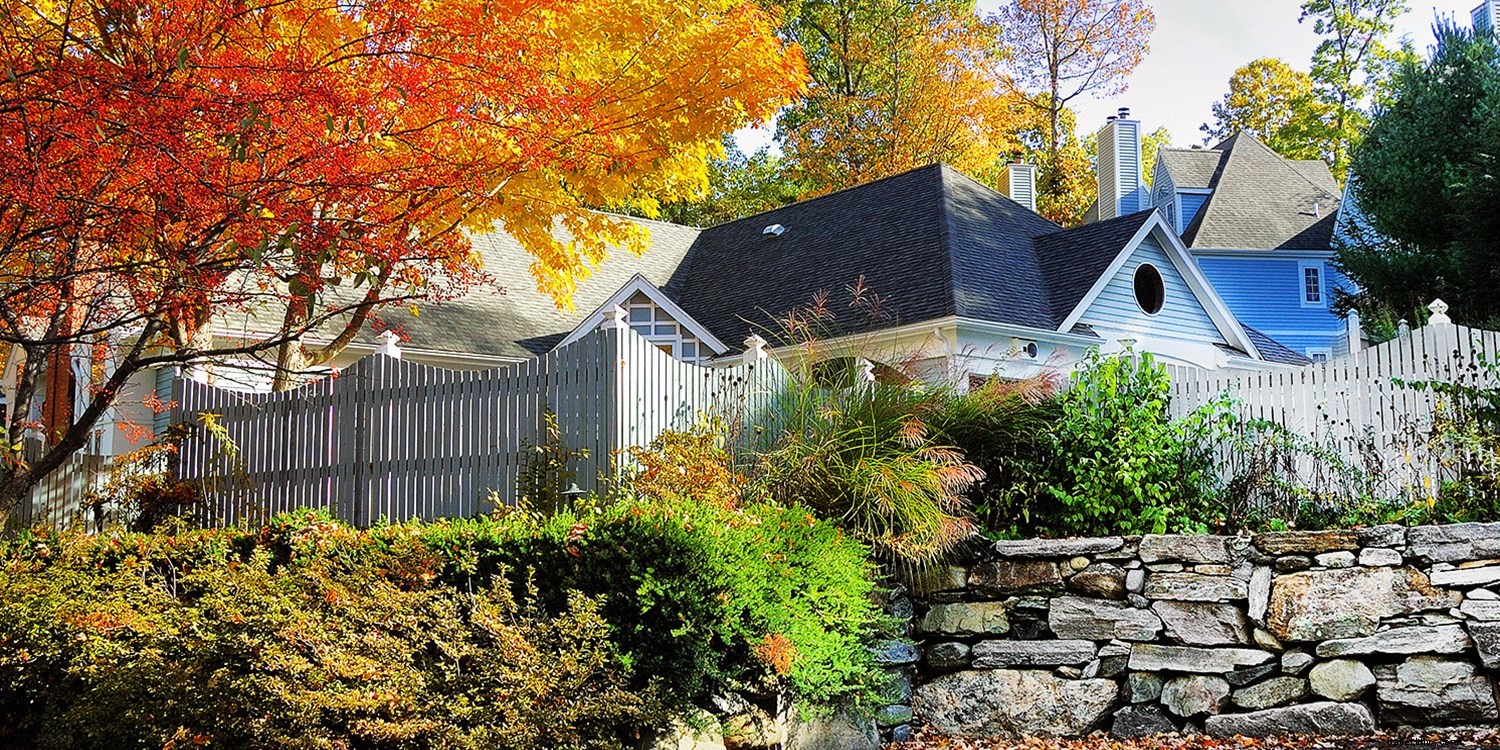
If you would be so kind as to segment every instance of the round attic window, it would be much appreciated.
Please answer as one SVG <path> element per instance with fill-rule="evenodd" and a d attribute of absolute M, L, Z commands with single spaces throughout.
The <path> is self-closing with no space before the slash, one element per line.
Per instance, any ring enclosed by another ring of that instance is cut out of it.
<path fill-rule="evenodd" d="M 1164 302 L 1164 284 L 1161 274 L 1153 265 L 1142 263 L 1136 270 L 1134 276 L 1134 291 L 1137 302 L 1141 309 L 1148 314 L 1154 315 L 1162 309 Z"/>

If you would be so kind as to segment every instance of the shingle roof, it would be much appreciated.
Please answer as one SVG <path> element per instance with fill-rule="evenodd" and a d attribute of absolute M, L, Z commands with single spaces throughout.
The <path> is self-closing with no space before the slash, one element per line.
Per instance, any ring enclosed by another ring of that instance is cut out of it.
<path fill-rule="evenodd" d="M 1215 191 L 1183 234 L 1183 241 L 1193 248 L 1328 250 L 1340 196 L 1336 183 L 1324 162 L 1285 159 L 1249 135 L 1241 134 L 1231 137 L 1206 153 L 1221 152 L 1220 164 L 1209 186 Z M 1176 150 L 1172 159 L 1184 152 Z"/>
<path fill-rule="evenodd" d="M 1311 364 L 1311 359 L 1285 346 L 1258 330 L 1242 325 L 1247 335 L 1258 351 L 1266 361 L 1294 365 L 1302 365 Z"/>
<path fill-rule="evenodd" d="M 1036 253 L 1042 265 L 1052 295 L 1052 315 L 1059 326 L 1074 309 L 1121 252 L 1127 243 L 1152 216 L 1155 210 L 1148 210 L 1036 238 Z"/>
<path fill-rule="evenodd" d="M 1222 163 L 1224 152 L 1217 150 L 1163 148 L 1158 151 L 1158 156 L 1171 177 L 1174 185 L 1181 189 L 1204 189 L 1212 186 Z"/>

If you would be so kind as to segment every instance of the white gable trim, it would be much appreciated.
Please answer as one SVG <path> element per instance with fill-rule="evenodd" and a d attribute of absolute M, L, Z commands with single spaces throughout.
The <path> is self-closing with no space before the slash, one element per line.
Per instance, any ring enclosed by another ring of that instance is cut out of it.
<path fill-rule="evenodd" d="M 712 350 L 715 356 L 728 352 L 728 347 L 682 309 L 657 287 L 638 272 L 624 285 L 579 323 L 554 349 L 561 348 L 576 341 L 597 328 L 603 322 L 606 311 L 622 305 L 637 293 L 643 294 L 655 304 L 668 312 L 680 325 Z"/>
<path fill-rule="evenodd" d="M 1256 360 L 1263 359 L 1238 321 L 1207 280 L 1176 232 L 1172 230 L 1159 210 L 1155 210 L 1102 274 L 1058 328 L 1060 332 L 1070 332 L 1139 247 L 1146 237 L 1154 235 L 1177 270 L 1227 342 L 1247 352 Z"/>

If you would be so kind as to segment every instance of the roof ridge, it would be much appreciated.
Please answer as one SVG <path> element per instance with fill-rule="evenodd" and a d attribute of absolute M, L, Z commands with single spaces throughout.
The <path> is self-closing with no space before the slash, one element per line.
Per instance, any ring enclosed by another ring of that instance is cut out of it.
<path fill-rule="evenodd" d="M 722 222 L 702 228 L 704 230 L 722 227 L 749 220 L 789 208 L 793 206 L 803 206 L 845 193 L 863 189 L 925 170 L 947 166 L 939 161 L 912 168 L 867 182 L 865 182 L 806 198 L 800 198 L 790 203 L 746 216 Z"/>
<path fill-rule="evenodd" d="M 957 251 L 954 241 L 954 213 L 951 208 L 952 195 L 946 183 L 948 178 L 947 173 L 952 170 L 940 161 L 937 172 L 940 208 L 942 215 L 939 232 L 939 242 L 944 251 L 943 256 L 946 266 L 946 277 L 945 287 L 950 290 L 948 302 L 951 306 L 950 313 L 958 314 L 957 295 L 953 293 L 957 286 Z"/>
<path fill-rule="evenodd" d="M 1295 161 L 1278 153 L 1265 144 L 1261 142 L 1252 135 L 1247 135 L 1248 140 L 1258 146 L 1265 152 L 1274 157 L 1280 168 L 1289 172 L 1316 190 L 1328 192 L 1325 187 L 1314 182 L 1303 173 L 1291 166 L 1290 162 Z M 1320 158 L 1311 160 L 1294 160 L 1297 161 L 1322 161 Z"/>

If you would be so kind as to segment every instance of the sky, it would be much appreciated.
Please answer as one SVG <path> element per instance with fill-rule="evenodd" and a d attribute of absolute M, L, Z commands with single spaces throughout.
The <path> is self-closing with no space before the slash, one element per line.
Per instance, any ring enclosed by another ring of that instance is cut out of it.
<path fill-rule="evenodd" d="M 1203 142 L 1199 126 L 1211 119 L 1211 105 L 1225 94 L 1233 70 L 1258 57 L 1278 57 L 1305 71 L 1318 40 L 1309 23 L 1298 23 L 1302 0 L 1151 0 L 1158 21 L 1147 58 L 1131 75 L 1126 92 L 1106 99 L 1075 99 L 1080 132 L 1099 128 L 1119 107 L 1128 106 L 1147 132 L 1165 124 L 1171 134 L 1173 145 L 1183 147 Z M 1467 27 L 1470 12 L 1481 0 L 1409 0 L 1410 11 L 1397 22 L 1396 37 L 1409 37 L 1423 55 L 1434 40 L 1430 29 L 1437 14 L 1454 16 Z M 735 134 L 742 149 L 749 151 L 770 143 L 774 131 L 768 127 L 744 129 Z M 1003 0 L 977 0 L 982 13 L 995 11 Z"/>

